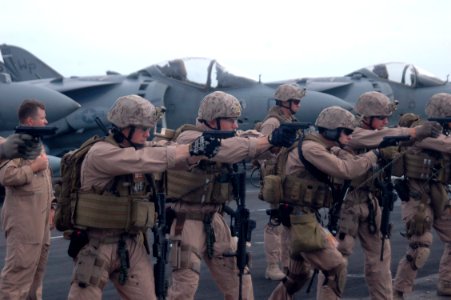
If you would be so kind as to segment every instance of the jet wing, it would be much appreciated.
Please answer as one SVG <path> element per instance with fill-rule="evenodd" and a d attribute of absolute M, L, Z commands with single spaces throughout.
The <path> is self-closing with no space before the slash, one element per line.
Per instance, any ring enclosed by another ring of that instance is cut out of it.
<path fill-rule="evenodd" d="M 124 80 L 125 76 L 119 75 L 117 76 L 109 76 L 107 77 L 103 76 L 87 78 L 84 77 L 83 79 L 75 77 L 67 78 L 57 78 L 49 80 L 49 79 L 38 80 L 28 81 L 28 83 L 54 90 L 63 93 L 78 90 L 96 87 L 106 86 L 110 86 L 114 85 L 119 84 Z"/>

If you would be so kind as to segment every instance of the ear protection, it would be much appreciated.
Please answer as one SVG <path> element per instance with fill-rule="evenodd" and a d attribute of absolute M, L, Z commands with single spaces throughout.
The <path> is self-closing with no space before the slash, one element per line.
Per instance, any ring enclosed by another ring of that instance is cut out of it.
<path fill-rule="evenodd" d="M 326 139 L 334 141 L 338 141 L 338 139 L 340 135 L 340 129 L 336 128 L 338 129 L 325 129 L 322 133 L 322 134 Z"/>
<path fill-rule="evenodd" d="M 124 141 L 125 137 L 120 130 L 120 129 L 115 126 L 113 126 L 111 130 L 111 132 L 115 141 L 120 144 L 121 143 Z"/>

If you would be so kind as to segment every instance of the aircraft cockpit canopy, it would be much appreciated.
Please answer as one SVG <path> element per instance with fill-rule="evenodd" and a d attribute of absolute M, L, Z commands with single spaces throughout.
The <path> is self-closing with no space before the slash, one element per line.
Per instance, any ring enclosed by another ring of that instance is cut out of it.
<path fill-rule="evenodd" d="M 412 87 L 431 87 L 444 85 L 446 82 L 429 72 L 425 70 L 410 64 L 395 62 L 391 62 L 393 63 L 388 63 L 372 65 L 366 68 L 369 72 L 375 75 L 381 79 L 384 79 L 390 81 L 395 82 Z"/>
<path fill-rule="evenodd" d="M 247 86 L 256 82 L 254 80 L 241 76 L 235 75 L 229 72 L 220 64 L 215 60 L 205 58 L 189 57 L 191 58 L 175 59 L 157 64 L 158 69 L 166 76 L 175 79 L 213 88 L 240 87 Z"/>

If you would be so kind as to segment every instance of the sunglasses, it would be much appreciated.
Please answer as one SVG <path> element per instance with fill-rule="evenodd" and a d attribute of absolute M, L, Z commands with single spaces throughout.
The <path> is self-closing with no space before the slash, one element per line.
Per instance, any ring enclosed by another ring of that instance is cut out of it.
<path fill-rule="evenodd" d="M 388 116 L 375 116 L 373 117 L 379 120 L 383 120 L 388 119 Z"/>
<path fill-rule="evenodd" d="M 290 100 L 293 104 L 298 105 L 300 104 L 301 100 L 293 99 Z"/>
<path fill-rule="evenodd" d="M 348 136 L 352 134 L 353 132 L 353 130 L 351 129 L 346 128 L 342 128 L 342 132 L 346 135 Z"/>

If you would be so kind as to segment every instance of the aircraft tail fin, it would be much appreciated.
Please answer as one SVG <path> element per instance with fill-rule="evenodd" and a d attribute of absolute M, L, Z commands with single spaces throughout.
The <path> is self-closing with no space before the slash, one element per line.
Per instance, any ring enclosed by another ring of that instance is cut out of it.
<path fill-rule="evenodd" d="M 22 48 L 6 44 L 2 44 L 0 47 L 0 51 L 2 55 L 5 69 L 7 73 L 11 75 L 13 81 L 22 81 L 39 79 L 61 77 L 63 76 L 53 69 L 29 52 Z"/>

